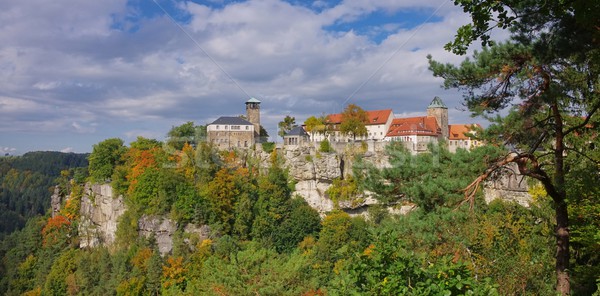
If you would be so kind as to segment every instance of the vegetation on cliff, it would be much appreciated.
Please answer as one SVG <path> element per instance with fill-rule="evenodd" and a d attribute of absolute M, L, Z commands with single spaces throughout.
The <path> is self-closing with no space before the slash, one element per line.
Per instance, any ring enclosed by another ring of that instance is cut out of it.
<path fill-rule="evenodd" d="M 266 164 L 242 153 L 216 151 L 208 143 L 201 143 L 196 147 L 186 144 L 176 153 L 154 140 L 139 138 L 122 151 L 121 158 L 110 168 L 113 187 L 125 197 L 130 210 L 121 218 L 116 245 L 79 250 L 77 232 L 78 222 L 77 197 L 81 195 L 81 184 L 70 182 L 71 197 L 56 216 L 30 219 L 23 230 L 15 232 L 2 241 L 0 252 L 3 257 L 1 291 L 7 295 L 141 295 L 154 294 L 177 295 L 294 295 L 403 294 L 426 295 L 447 293 L 480 295 L 535 294 L 552 293 L 555 278 L 552 269 L 551 235 L 554 222 L 545 191 L 536 191 L 537 201 L 528 210 L 519 205 L 497 201 L 489 205 L 480 202 L 474 211 L 453 210 L 460 198 L 460 190 L 485 163 L 484 155 L 492 157 L 497 149 L 488 147 L 451 154 L 441 148 L 432 154 L 412 156 L 400 146 L 392 145 L 387 152 L 395 165 L 391 168 L 379 170 L 357 161 L 352 191 L 379 188 L 373 191 L 384 206 L 400 205 L 403 201 L 417 203 L 418 209 L 405 216 L 397 216 L 381 211 L 372 219 L 353 217 L 342 211 L 333 211 L 322 219 L 303 199 L 292 196 L 292 184 L 277 152 L 272 153 Z M 171 253 L 161 256 L 153 237 L 140 237 L 137 232 L 137 221 L 143 214 L 166 215 L 179 222 Z M 185 223 L 210 224 L 212 231 L 208 239 L 201 240 L 182 231 Z M 590 209 L 577 209 L 584 219 L 590 219 Z M 585 285 L 594 286 L 593 280 L 588 277 Z M 589 239 L 590 232 L 584 232 L 581 239 Z"/>

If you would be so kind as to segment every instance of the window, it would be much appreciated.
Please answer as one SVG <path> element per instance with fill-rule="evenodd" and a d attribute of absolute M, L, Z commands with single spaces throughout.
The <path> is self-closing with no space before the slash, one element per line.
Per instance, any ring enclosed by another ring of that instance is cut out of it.
<path fill-rule="evenodd" d="M 247 141 L 244 141 L 244 147 L 248 147 L 248 145 Z M 248 128 L 247 126 L 246 128 Z"/>
<path fill-rule="evenodd" d="M 227 124 L 224 128 L 225 129 L 227 130 L 228 128 Z"/>
<path fill-rule="evenodd" d="M 240 126 L 238 125 L 233 125 L 232 127 L 231 125 L 231 130 L 240 130 Z"/>
<path fill-rule="evenodd" d="M 219 129 L 219 125 L 216 125 L 216 129 L 218 130 Z"/>
<path fill-rule="evenodd" d="M 246 126 L 245 129 L 248 130 L 249 130 L 249 126 Z"/>

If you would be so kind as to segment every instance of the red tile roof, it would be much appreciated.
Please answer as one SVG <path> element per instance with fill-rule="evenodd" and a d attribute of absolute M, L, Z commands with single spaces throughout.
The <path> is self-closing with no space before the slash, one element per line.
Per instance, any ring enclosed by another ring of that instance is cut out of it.
<path fill-rule="evenodd" d="M 416 135 L 437 136 L 441 136 L 441 130 L 439 126 L 435 117 L 429 116 L 420 116 L 422 117 L 399 118 L 395 118 L 392 123 L 386 136 L 388 137 L 403 136 Z"/>
<path fill-rule="evenodd" d="M 392 113 L 392 109 L 386 109 L 384 110 L 377 110 L 367 111 L 366 110 L 369 122 L 365 125 L 376 125 L 385 124 Z M 337 114 L 331 114 L 327 116 L 327 122 L 334 124 L 338 124 L 342 123 L 343 115 L 339 113 Z"/>
<path fill-rule="evenodd" d="M 464 134 L 472 131 L 476 128 L 480 128 L 482 127 L 478 124 L 454 124 L 448 126 L 449 130 L 449 140 L 466 140 L 471 139 Z"/>

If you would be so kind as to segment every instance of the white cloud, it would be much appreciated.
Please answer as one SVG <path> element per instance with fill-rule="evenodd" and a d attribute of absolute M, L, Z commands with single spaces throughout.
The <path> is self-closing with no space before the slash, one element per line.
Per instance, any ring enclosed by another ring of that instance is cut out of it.
<path fill-rule="evenodd" d="M 74 151 L 73 147 L 66 147 L 62 149 L 61 148 L 60 152 L 67 153 L 74 152 Z"/>
<path fill-rule="evenodd" d="M 441 47 L 454 36 L 456 28 L 467 21 L 462 12 L 441 0 L 379 1 L 344 1 L 333 7 L 322 1 L 314 1 L 311 8 L 276 0 L 261 0 L 229 3 L 220 8 L 186 2 L 177 6 L 191 16 L 190 22 L 181 26 L 195 39 L 191 40 L 166 16 L 144 18 L 141 10 L 128 8 L 126 0 L 92 1 L 67 0 L 43 1 L 6 0 L 0 3 L 0 82 L 0 131 L 22 133 L 50 132 L 72 134 L 74 138 L 83 134 L 97 135 L 96 141 L 121 135 L 131 139 L 138 135 L 161 138 L 170 126 L 190 120 L 203 124 L 221 115 L 244 114 L 243 102 L 250 96 L 258 96 L 262 101 L 264 126 L 273 126 L 287 113 L 302 121 L 308 115 L 339 111 L 347 99 L 368 109 L 393 108 L 395 112 L 421 112 L 435 95 L 441 96 L 450 107 L 458 105 L 458 95 L 440 90 L 440 82 L 427 69 L 426 54 L 431 53 L 437 60 L 459 61 Z M 402 29 L 403 20 L 374 29 L 390 34 L 378 44 L 353 30 L 346 32 L 329 32 L 325 26 L 359 19 L 374 11 L 396 12 L 403 9 L 434 10 L 444 5 L 437 14 L 443 21 L 424 25 L 422 29 Z M 123 29 L 115 29 L 113 20 L 123 22 Z"/>

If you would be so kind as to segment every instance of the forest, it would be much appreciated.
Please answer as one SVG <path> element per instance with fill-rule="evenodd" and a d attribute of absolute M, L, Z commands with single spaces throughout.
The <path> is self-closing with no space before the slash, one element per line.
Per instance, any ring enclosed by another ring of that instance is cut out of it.
<path fill-rule="evenodd" d="M 50 206 L 50 196 L 62 171 L 70 171 L 73 176 L 81 182 L 87 177 L 87 155 L 83 154 L 52 152 L 46 152 L 30 152 L 20 156 L 10 156 L 0 157 L 0 237 L 23 227 L 28 219 L 40 215 L 44 215 Z"/>

